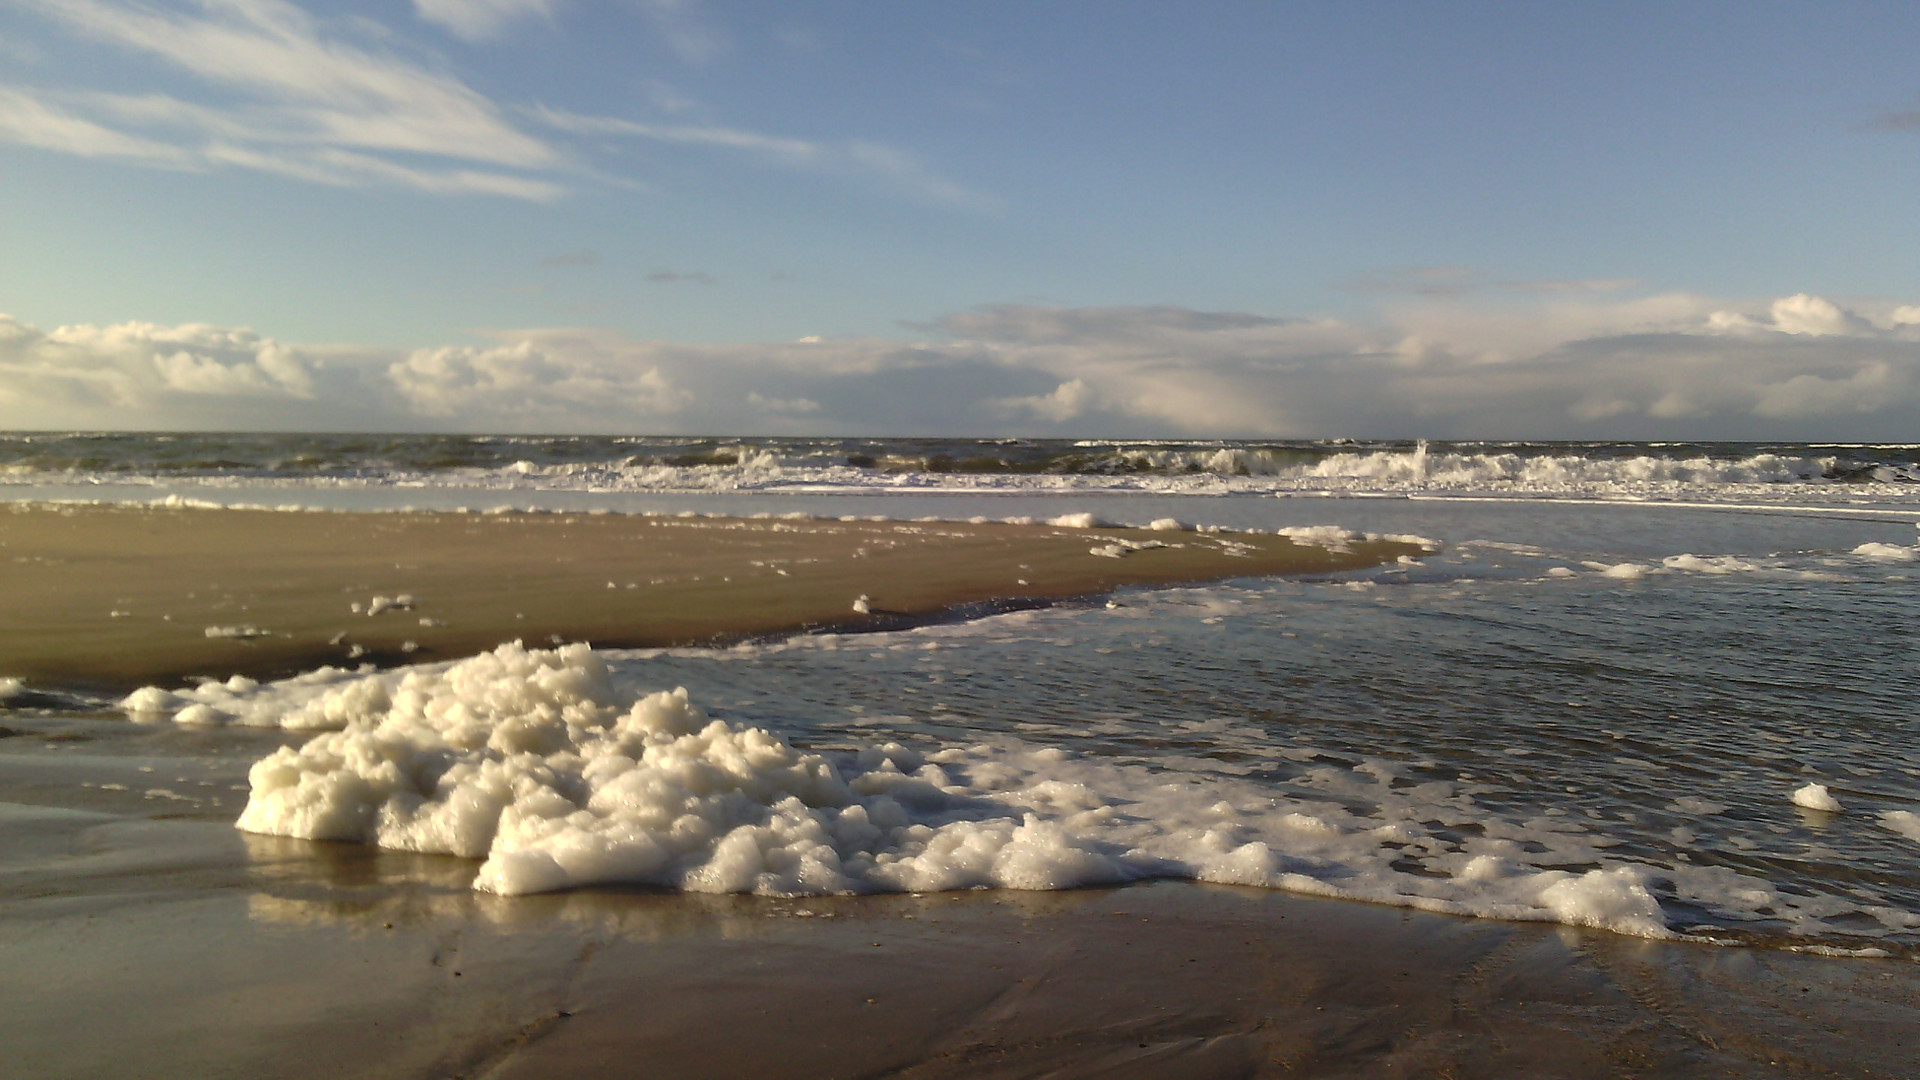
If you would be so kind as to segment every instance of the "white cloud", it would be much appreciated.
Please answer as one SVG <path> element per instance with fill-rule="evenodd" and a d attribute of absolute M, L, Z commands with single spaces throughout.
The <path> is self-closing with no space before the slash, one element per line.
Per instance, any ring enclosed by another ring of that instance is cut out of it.
<path fill-rule="evenodd" d="M 804 140 L 766 135 L 720 126 L 694 125 L 657 125 L 610 117 L 589 116 L 543 107 L 529 110 L 530 114 L 552 128 L 573 134 L 594 136 L 619 135 L 661 142 L 718 147 L 746 151 L 768 158 L 793 163 L 816 161 L 828 156 L 828 150 Z"/>
<path fill-rule="evenodd" d="M 174 166 L 188 165 L 193 157 L 179 148 L 115 131 L 80 117 L 24 91 L 0 85 L 0 139 L 26 145 L 87 157 L 121 157 Z"/>
<path fill-rule="evenodd" d="M 1773 301 L 1770 306 L 1773 328 L 1784 333 L 1818 336 L 1857 333 L 1869 328 L 1867 321 L 1841 308 L 1830 300 L 1803 293 Z"/>
<path fill-rule="evenodd" d="M 580 414 L 620 416 L 639 426 L 684 407 L 691 399 L 674 387 L 658 368 L 600 362 L 591 356 L 547 353 L 525 339 L 515 345 L 490 348 L 450 347 L 415 350 L 386 369 L 389 380 L 416 416 L 486 422 L 488 418 L 522 428 L 539 421 L 567 423 Z"/>
<path fill-rule="evenodd" d="M 1009 412 L 1030 414 L 1046 420 L 1062 422 L 1076 418 L 1084 412 L 1092 399 L 1091 389 L 1083 379 L 1077 378 L 1060 383 L 1052 392 L 1045 395 L 1003 399 L 1003 404 Z"/>
<path fill-rule="evenodd" d="M 557 183 L 514 175 L 464 169 L 426 170 L 408 167 L 378 157 L 327 148 L 297 157 L 277 156 L 219 142 L 210 143 L 202 150 L 208 160 L 269 172 L 304 181 L 335 186 L 360 186 L 375 180 L 437 194 L 470 193 L 508 196 L 547 202 L 560 196 L 565 190 Z"/>
<path fill-rule="evenodd" d="M 40 65 L 66 86 L 0 85 L 0 141 L 69 154 L 161 167 L 209 171 L 236 168 L 332 186 L 396 186 L 431 193 L 490 195 L 537 201 L 556 200 L 584 178 L 623 187 L 636 181 L 588 166 L 612 138 L 741 154 L 760 162 L 865 184 L 890 194 L 968 210 L 992 210 L 996 202 L 946 177 L 907 150 L 856 138 L 813 140 L 758 132 L 720 123 L 656 123 L 497 103 L 459 78 L 444 59 L 407 41 L 399 30 L 362 16 L 330 15 L 323 5 L 306 9 L 287 0 L 15 0 L 78 37 L 113 49 L 113 90 L 87 81 L 99 65 Z M 521 19 L 558 17 L 556 0 L 413 0 L 414 14 L 471 42 L 494 37 Z M 690 0 L 642 0 L 638 8 L 683 60 L 703 63 L 725 51 L 725 40 Z M 698 113 L 699 106 L 656 78 L 645 84 L 661 113 Z M 128 94 L 126 83 L 144 79 L 153 85 Z"/>
<path fill-rule="evenodd" d="M 468 41 L 479 41 L 495 37 L 510 23 L 525 17 L 551 17 L 553 0 L 414 0 L 415 13 L 423 20 L 441 25 L 457 36 Z"/>
<path fill-rule="evenodd" d="M 396 184 L 435 192 L 475 192 L 534 199 L 554 198 L 560 185 L 524 172 L 562 169 L 568 158 L 548 142 L 519 129 L 491 101 L 452 76 L 391 53 L 364 48 L 284 0 L 218 0 L 182 10 L 110 0 L 28 0 L 31 6 L 83 36 L 166 65 L 196 81 L 202 100 L 190 101 L 165 93 L 126 94 L 0 87 L 0 138 L 87 156 L 113 155 L 157 164 L 242 167 L 313 182 L 345 185 Z"/>
<path fill-rule="evenodd" d="M 171 327 L 136 322 L 106 327 L 76 326 L 44 331 L 0 314 L 0 380 L 10 392 L 1 414 L 13 425 L 122 428 L 174 424 L 217 423 L 224 417 L 259 416 L 271 426 L 277 411 L 291 405 L 290 415 L 300 415 L 321 393 L 314 371 L 334 350 L 298 350 L 244 330 L 193 324 Z"/>
<path fill-rule="evenodd" d="M 246 92 L 268 109 L 269 131 L 288 130 L 334 145 L 440 155 L 500 165 L 530 167 L 554 164 L 557 156 L 549 146 L 511 126 L 489 101 L 454 78 L 393 56 L 372 53 L 326 33 L 305 11 L 283 0 L 226 0 L 206 6 L 207 18 L 162 13 L 146 7 L 92 0 L 60 0 L 44 8 L 86 34 L 166 61 L 204 81 Z M 236 110 L 229 116 L 244 123 L 250 115 Z"/>
<path fill-rule="evenodd" d="M 785 399 L 767 397 L 755 391 L 748 394 L 748 404 L 756 409 L 773 414 L 800 415 L 818 413 L 822 407 L 819 402 L 808 398 L 800 397 Z"/>
<path fill-rule="evenodd" d="M 1508 438 L 1904 439 L 1920 428 L 1920 326 L 1896 319 L 1897 305 L 1850 305 L 1811 296 L 1740 304 L 1685 294 L 1572 305 L 1546 297 L 1527 307 L 1422 307 L 1366 323 L 1157 307 L 1067 308 L 1003 305 L 953 314 L 926 328 L 933 339 L 839 338 L 767 343 L 693 344 L 639 340 L 608 331 L 548 329 L 501 333 L 496 344 L 401 350 L 285 344 L 245 330 L 136 323 L 46 331 L 0 316 L 0 428 L 192 427 L 592 432 L 730 432 L 1259 436 L 1363 435 Z M 1746 327 L 1730 331 L 1716 313 L 1745 312 Z"/>

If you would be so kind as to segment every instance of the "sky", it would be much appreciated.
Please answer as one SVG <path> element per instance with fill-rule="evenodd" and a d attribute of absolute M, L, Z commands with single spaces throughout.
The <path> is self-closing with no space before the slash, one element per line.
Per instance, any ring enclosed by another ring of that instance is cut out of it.
<path fill-rule="evenodd" d="M 509 0 L 0 0 L 0 428 L 998 436 L 1920 440 L 1920 6 L 1895 3 L 981 3 Z"/>

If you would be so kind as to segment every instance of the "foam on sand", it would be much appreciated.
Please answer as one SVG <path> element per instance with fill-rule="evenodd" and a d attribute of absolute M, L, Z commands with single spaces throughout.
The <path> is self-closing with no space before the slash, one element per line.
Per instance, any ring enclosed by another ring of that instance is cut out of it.
<path fill-rule="evenodd" d="M 1468 915 L 1586 925 L 1649 937 L 1672 937 L 1661 895 L 1740 917 L 1758 909 L 1793 923 L 1800 901 L 1758 880 L 1711 868 L 1655 869 L 1607 858 L 1604 839 L 1566 825 L 1502 823 L 1447 792 L 1396 787 L 1390 764 L 1325 771 L 1323 799 L 1275 798 L 1271 789 L 1220 777 L 1182 775 L 1014 742 L 918 749 L 889 742 L 831 754 L 796 748 L 774 730 L 708 718 L 682 690 L 642 693 L 584 644 L 540 651 L 513 644 L 455 663 L 376 673 L 321 672 L 279 684 L 218 684 L 227 715 L 294 728 L 330 728 L 299 747 L 282 748 L 253 766 L 242 830 L 484 859 L 474 887 L 510 895 L 619 881 L 693 891 L 790 895 L 996 888 L 1040 890 L 1165 877 L 1276 888 Z M 204 699 L 184 708 L 180 720 L 215 711 Z M 133 697 L 154 705 L 167 691 L 147 690 Z"/>

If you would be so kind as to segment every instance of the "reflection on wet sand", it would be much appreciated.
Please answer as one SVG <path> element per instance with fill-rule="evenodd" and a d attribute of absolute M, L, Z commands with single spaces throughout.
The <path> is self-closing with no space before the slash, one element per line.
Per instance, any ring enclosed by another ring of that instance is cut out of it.
<path fill-rule="evenodd" d="M 1781 1068 L 1855 1076 L 1902 1076 L 1920 1023 L 1920 974 L 1913 965 L 1643 941 L 1597 931 L 1459 918 L 1259 890 L 1177 883 L 1053 892 L 988 891 L 790 899 L 606 889 L 506 898 L 471 890 L 476 861 L 240 833 L 213 817 L 128 819 L 96 811 L 22 812 L 4 819 L 9 843 L 0 857 L 0 966 L 28 977 L 0 981 L 0 1038 L 12 1069 L 36 1077 L 147 1075 L 406 1078 L 485 1075 L 495 1080 L 621 1072 L 639 1063 L 673 1077 L 1101 1075 L 1196 1076 L 1376 1075 L 1392 1070 L 1467 1076 L 1775 1075 Z"/>

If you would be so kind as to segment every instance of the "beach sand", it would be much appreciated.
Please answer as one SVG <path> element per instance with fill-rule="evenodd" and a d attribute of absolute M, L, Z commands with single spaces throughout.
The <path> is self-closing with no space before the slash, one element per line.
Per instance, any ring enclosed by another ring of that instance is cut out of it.
<path fill-rule="evenodd" d="M 962 611 L 1014 608 L 1103 593 L 1124 585 L 1158 585 L 1256 575 L 1318 573 L 1372 566 L 1421 549 L 1403 542 L 1356 543 L 1342 553 L 1276 536 L 1006 524 L 867 522 L 573 514 L 353 513 L 125 506 L 16 506 L 0 514 L 0 674 L 29 681 L 125 688 L 198 676 L 279 677 L 329 664 L 457 659 L 518 638 L 531 645 L 583 640 L 605 648 L 705 644 L 812 629 L 881 629 Z M 376 597 L 412 601 L 371 614 Z"/>
<path fill-rule="evenodd" d="M 1913 964 L 1645 941 L 1600 931 L 1455 917 L 1258 890 L 1172 882 L 1048 893 L 1006 891 L 793 899 L 603 889 L 507 898 L 472 891 L 476 862 L 236 832 L 250 764 L 300 734 L 13 711 L 0 736 L 0 1071 L 24 1077 L 676 1077 L 1350 1077 L 1909 1076 L 1920 1049 L 1920 973 Z M 1393 559 L 1412 546 L 1375 543 L 1341 555 L 1271 537 L 1049 527 L 518 514 L 346 514 L 44 506 L 0 513 L 8 587 L 0 592 L 0 674 L 111 687 L 238 671 L 267 675 L 348 659 L 453 658 L 517 637 L 635 645 L 709 641 L 813 626 L 853 628 L 1095 594 L 1115 587 L 1266 573 L 1317 573 Z M 1088 552 L 1117 540 L 1183 544 L 1110 558 Z M 364 613 L 372 597 L 412 593 L 413 609 Z M 261 627 L 270 637 L 208 638 L 205 627 Z"/>
<path fill-rule="evenodd" d="M 1459 918 L 1261 890 L 1168 883 L 1051 893 L 991 892 L 792 899 L 599 890 L 506 899 L 469 891 L 473 862 L 237 833 L 214 813 L 138 821 L 97 812 L 9 809 L 0 818 L 7 853 L 0 879 L 0 1072 L 24 1077 L 541 1078 L 643 1075 L 683 1078 L 1260 1077 L 1910 1076 L 1920 1025 L 1920 979 L 1912 964 L 1649 942 L 1599 931 Z M 37 765 L 67 770 L 69 756 L 0 753 L 0 777 L 22 784 Z"/>

